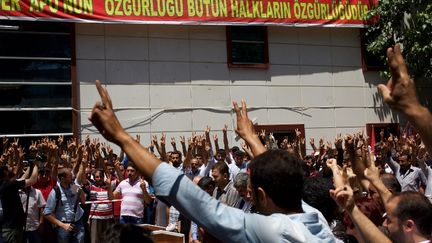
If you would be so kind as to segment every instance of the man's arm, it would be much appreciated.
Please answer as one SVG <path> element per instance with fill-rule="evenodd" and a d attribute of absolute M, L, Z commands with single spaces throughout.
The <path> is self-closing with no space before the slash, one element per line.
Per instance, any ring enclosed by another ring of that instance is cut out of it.
<path fill-rule="evenodd" d="M 161 156 L 162 161 L 168 161 L 167 155 L 166 152 L 166 134 L 162 133 L 161 136 L 160 140 Z"/>
<path fill-rule="evenodd" d="M 396 162 L 392 157 L 393 156 L 388 156 L 386 159 L 385 157 L 385 161 L 389 166 L 393 172 L 393 173 L 397 173 L 397 171 L 398 171 L 400 167 L 399 163 Z"/>
<path fill-rule="evenodd" d="M 121 191 L 120 182 L 119 185 L 118 184 L 116 188 L 113 192 L 113 196 L 116 200 L 116 198 L 120 198 L 122 194 L 121 195 Z"/>
<path fill-rule="evenodd" d="M 33 168 L 32 174 L 31 174 L 30 178 L 25 180 L 25 186 L 28 187 L 33 185 L 37 182 L 38 172 L 38 166 L 35 164 Z"/>
<path fill-rule="evenodd" d="M 403 57 L 401 53 L 400 44 L 396 44 L 393 48 L 388 48 L 387 55 L 389 65 L 391 73 L 391 77 L 388 81 L 386 85 L 382 84 L 378 86 L 379 91 L 383 97 L 384 101 L 393 109 L 400 112 L 407 117 L 408 121 L 414 125 L 421 137 L 429 153 L 432 154 L 432 115 L 427 108 L 422 106 L 419 102 L 416 94 L 415 83 L 410 77 Z"/>
<path fill-rule="evenodd" d="M 338 187 L 334 190 L 330 190 L 330 194 L 339 206 L 345 209 L 348 213 L 358 232 L 361 238 L 359 241 L 364 242 L 382 242 L 389 243 L 391 242 L 374 224 L 370 219 L 366 217 L 354 203 L 354 197 L 352 188 L 348 185 Z"/>
<path fill-rule="evenodd" d="M 226 157 L 226 161 L 230 164 L 232 163 L 230 149 L 228 141 L 227 131 L 228 129 L 228 127 L 225 123 L 223 130 L 222 128 L 223 134 L 224 149 L 225 151 Z"/>
<path fill-rule="evenodd" d="M 186 141 L 185 136 L 180 136 L 180 142 L 182 147 L 182 151 L 183 155 L 186 155 L 187 154 Z"/>
<path fill-rule="evenodd" d="M 261 142 L 256 133 L 252 121 L 248 118 L 246 102 L 242 101 L 241 103 L 242 107 L 241 109 L 238 105 L 237 102 L 233 102 L 234 109 L 236 113 L 237 123 L 237 127 L 236 132 L 242 139 L 246 141 L 249 145 L 254 156 L 255 157 L 265 152 L 266 150 L 264 146 Z"/>
<path fill-rule="evenodd" d="M 155 199 L 151 197 L 147 189 L 147 185 L 145 181 L 142 179 L 140 179 L 140 186 L 143 192 L 143 198 L 145 203 L 148 204 L 150 203 Z"/>
<path fill-rule="evenodd" d="M 377 191 L 386 210 L 386 212 L 388 208 L 387 204 L 390 199 L 392 196 L 392 194 L 384 184 L 380 178 L 380 175 L 378 169 L 375 165 L 373 161 L 364 171 L 364 175 L 367 180 L 377 189 Z"/>
<path fill-rule="evenodd" d="M 120 165 L 120 161 L 117 159 L 118 160 L 114 161 L 114 168 L 119 181 L 120 181 L 124 180 L 124 176 L 122 172 L 121 173 Z"/>
<path fill-rule="evenodd" d="M 67 224 L 62 222 L 55 217 L 55 210 L 57 202 L 56 197 L 56 191 L 52 190 L 49 195 L 48 198 L 46 206 L 44 210 L 44 215 L 45 219 L 49 221 L 54 227 L 60 227 L 66 231 L 72 231 L 73 227 L 71 224 Z"/>
<path fill-rule="evenodd" d="M 214 134 L 213 138 L 215 146 L 215 155 L 219 149 L 218 137 L 217 134 Z"/>
<path fill-rule="evenodd" d="M 177 151 L 175 138 L 173 137 L 171 137 L 171 143 L 173 150 L 173 151 Z"/>

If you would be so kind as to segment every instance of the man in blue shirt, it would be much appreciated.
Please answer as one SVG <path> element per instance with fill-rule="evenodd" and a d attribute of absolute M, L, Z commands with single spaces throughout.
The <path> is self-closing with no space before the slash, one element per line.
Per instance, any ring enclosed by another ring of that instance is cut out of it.
<path fill-rule="evenodd" d="M 167 164 L 160 161 L 131 137 L 122 127 L 113 111 L 112 102 L 106 89 L 96 80 L 96 85 L 102 100 L 94 105 L 90 119 L 104 137 L 120 146 L 136 164 L 138 168 L 148 180 L 152 181 L 157 196 L 161 199 L 167 201 L 187 217 L 206 229 L 212 235 L 224 242 L 336 242 L 335 238 L 321 213 L 301 201 L 301 193 L 303 184 L 302 171 L 299 160 L 284 151 L 266 151 L 255 132 L 253 125 L 247 115 L 246 103 L 242 102 L 242 111 L 235 102 L 234 105 L 237 116 L 237 132 L 250 146 L 256 158 L 250 162 L 252 198 L 259 214 L 252 214 L 246 213 L 241 210 L 224 205 L 207 194 L 180 172 Z"/>
<path fill-rule="evenodd" d="M 85 196 L 81 188 L 77 185 L 73 183 L 71 170 L 67 168 L 61 168 L 58 173 L 58 185 L 57 183 L 58 190 L 54 189 L 49 194 L 44 212 L 45 218 L 54 226 L 57 237 L 59 243 L 63 243 L 75 242 L 80 243 L 84 242 L 84 225 L 82 221 L 82 217 L 84 212 L 82 208 L 79 206 L 79 202 L 85 203 Z M 60 197 L 55 193 L 61 193 Z"/>

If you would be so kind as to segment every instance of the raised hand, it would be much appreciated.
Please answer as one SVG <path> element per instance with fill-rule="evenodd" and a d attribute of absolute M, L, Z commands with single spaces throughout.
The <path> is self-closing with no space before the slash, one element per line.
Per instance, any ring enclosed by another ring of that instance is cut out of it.
<path fill-rule="evenodd" d="M 145 181 L 141 178 L 140 179 L 140 186 L 142 190 L 146 190 L 146 185 Z"/>
<path fill-rule="evenodd" d="M 57 140 L 57 144 L 60 146 L 63 144 L 64 140 L 64 136 L 62 135 L 60 135 Z"/>
<path fill-rule="evenodd" d="M 69 143 L 67 147 L 68 151 L 71 152 L 75 150 L 77 145 L 76 140 L 76 138 L 72 138 L 72 139 Z"/>
<path fill-rule="evenodd" d="M 227 123 L 226 125 L 225 123 L 224 126 L 222 129 L 223 133 L 227 133 L 228 127 Z"/>
<path fill-rule="evenodd" d="M 326 163 L 327 167 L 333 170 L 334 169 L 338 169 L 338 167 L 336 159 L 327 159 Z"/>
<path fill-rule="evenodd" d="M 35 154 L 37 151 L 37 142 L 35 141 L 31 141 L 31 146 L 30 144 L 29 149 L 30 153 Z"/>
<path fill-rule="evenodd" d="M 237 103 L 238 102 L 233 102 L 234 109 L 236 113 L 237 127 L 235 130 L 238 135 L 246 141 L 249 145 L 251 149 L 254 156 L 258 156 L 266 151 L 266 148 L 262 144 L 257 135 L 254 127 L 252 121 L 248 117 L 246 102 L 242 100 L 241 104 L 242 104 L 241 110 Z"/>
<path fill-rule="evenodd" d="M 353 148 L 354 144 L 354 137 L 352 135 L 348 134 L 345 137 L 345 148 Z"/>
<path fill-rule="evenodd" d="M 341 186 L 334 189 L 330 190 L 330 194 L 334 201 L 342 208 L 343 208 L 348 211 L 351 211 L 354 207 L 355 206 L 354 201 L 353 191 L 351 187 L 348 185 L 344 185 L 346 186 Z"/>
<path fill-rule="evenodd" d="M 10 145 L 15 149 L 17 149 L 19 144 L 19 138 L 14 138 L 14 142 Z"/>
<path fill-rule="evenodd" d="M 270 131 L 269 136 L 270 141 L 274 143 L 275 142 L 275 138 L 272 132 L 271 133 Z"/>
<path fill-rule="evenodd" d="M 384 100 L 391 108 L 402 112 L 406 114 L 413 108 L 416 108 L 420 106 L 418 99 L 417 99 L 414 81 L 410 77 L 408 71 L 401 53 L 400 44 L 396 44 L 393 48 L 387 48 L 387 57 L 391 73 L 391 77 L 388 81 L 386 85 L 382 84 L 378 85 L 378 89 L 382 96 Z"/>
<path fill-rule="evenodd" d="M 325 139 L 321 138 L 319 140 L 319 146 L 320 148 L 324 148 L 324 140 Z"/>
<path fill-rule="evenodd" d="M 93 124 L 99 131 L 107 140 L 115 143 L 119 143 L 122 138 L 128 136 L 122 127 L 115 114 L 113 110 L 112 102 L 110 97 L 105 87 L 101 85 L 100 81 L 96 80 L 96 86 L 100 96 L 101 100 L 94 105 L 92 112 L 89 119 Z"/>
<path fill-rule="evenodd" d="M 151 142 L 152 142 L 154 146 L 158 146 L 158 139 L 156 135 L 152 135 L 152 139 Z"/>
<path fill-rule="evenodd" d="M 336 149 L 342 149 L 342 144 L 343 142 L 342 135 L 339 133 L 335 139 L 335 142 L 334 142 Z"/>
<path fill-rule="evenodd" d="M 252 122 L 249 118 L 248 116 L 246 102 L 242 100 L 241 105 L 242 103 L 242 107 L 240 110 L 240 108 L 237 103 L 238 102 L 233 102 L 235 113 L 236 111 L 237 124 L 236 133 L 241 137 L 247 141 L 246 137 L 247 138 L 251 137 L 255 135 L 255 129 Z M 265 135 L 265 130 L 264 133 Z"/>
<path fill-rule="evenodd" d="M 88 147 L 90 145 L 91 141 L 90 137 L 88 134 L 85 139 L 85 145 Z"/>
<path fill-rule="evenodd" d="M 326 150 L 328 151 L 332 150 L 332 146 L 331 142 L 327 141 L 326 144 Z"/>
<path fill-rule="evenodd" d="M 25 153 L 23 148 L 22 147 L 18 147 L 17 149 L 18 153 L 18 157 L 21 161 L 24 160 L 24 157 L 26 153 Z"/>
<path fill-rule="evenodd" d="M 299 139 L 301 135 L 301 131 L 300 130 L 296 128 L 295 131 L 297 139 L 298 137 Z"/>
<path fill-rule="evenodd" d="M 312 147 L 316 146 L 315 145 L 314 142 L 314 138 L 310 138 L 309 142 Z"/>
<path fill-rule="evenodd" d="M 371 182 L 379 181 L 380 179 L 380 173 L 378 169 L 373 162 L 371 165 L 365 168 L 364 173 L 365 178 L 369 180 Z"/>
<path fill-rule="evenodd" d="M 6 147 L 9 141 L 9 138 L 7 137 L 3 137 L 2 139 L 3 147 Z"/>
<path fill-rule="evenodd" d="M 265 129 L 261 129 L 261 131 L 259 135 L 260 135 L 261 139 L 265 140 L 266 134 L 266 133 Z"/>

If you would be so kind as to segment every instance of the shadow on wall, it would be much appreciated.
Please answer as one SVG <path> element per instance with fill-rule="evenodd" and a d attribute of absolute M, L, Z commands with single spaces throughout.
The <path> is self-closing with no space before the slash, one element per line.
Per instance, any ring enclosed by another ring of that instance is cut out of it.
<path fill-rule="evenodd" d="M 376 89 L 376 91 L 373 95 L 373 106 L 374 112 L 378 117 L 380 122 L 384 122 L 389 116 L 391 122 L 400 122 L 404 119 L 400 119 L 402 118 L 397 112 L 393 112 L 390 108 L 390 107 L 385 104 L 382 97 L 378 91 L 376 87 L 380 84 L 384 84 L 388 81 L 385 77 L 381 77 L 378 72 L 363 71 L 363 76 L 364 74 L 365 81 L 371 89 Z"/>
<path fill-rule="evenodd" d="M 391 122 L 402 122 L 406 119 L 396 112 L 392 112 L 390 108 L 386 105 L 385 105 L 382 97 L 377 90 L 377 92 L 373 94 L 373 99 L 374 113 L 378 116 L 380 121 L 384 121 L 387 117 L 391 116 Z M 431 111 L 432 111 L 432 80 L 422 79 L 418 79 L 420 80 L 415 80 L 416 84 L 417 95 L 420 103 Z M 364 71 L 365 82 L 369 85 L 370 88 L 375 88 L 380 84 L 384 84 L 387 82 L 387 78 L 382 77 L 376 72 L 372 72 Z"/>

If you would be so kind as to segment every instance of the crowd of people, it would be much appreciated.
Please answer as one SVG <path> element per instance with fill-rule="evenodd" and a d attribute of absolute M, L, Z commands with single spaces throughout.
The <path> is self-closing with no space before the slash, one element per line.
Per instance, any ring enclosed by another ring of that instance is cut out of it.
<path fill-rule="evenodd" d="M 402 130 L 399 134 L 388 134 L 381 130 L 375 142 L 362 133 L 339 135 L 332 141 L 310 139 L 312 153 L 306 153 L 306 141 L 300 131 L 296 130 L 294 139 L 277 141 L 272 134 L 265 131 L 256 132 L 247 114 L 246 102 L 233 103 L 237 119 L 236 133 L 244 140 L 240 147 L 228 145 L 227 126 L 223 128 L 223 147 L 219 146 L 218 136 L 211 136 L 210 126 L 201 134 L 193 133 L 190 138 L 180 137 L 179 148 L 174 137 L 168 142 L 165 134 L 152 137 L 150 146 L 141 146 L 139 136 L 131 137 L 121 126 L 115 115 L 108 91 L 96 81 L 101 100 L 95 104 L 90 119 L 104 138 L 122 148 L 118 156 L 109 144 L 87 137 L 83 141 L 45 138 L 34 142 L 26 149 L 21 146 L 18 139 L 3 138 L 2 145 L 0 187 L 1 207 L 0 218 L 2 242 L 122 242 L 126 239 L 135 242 L 152 242 L 146 237 L 150 234 L 135 225 L 142 224 L 158 225 L 169 231 L 183 233 L 187 242 L 197 243 L 202 242 L 430 242 L 432 235 L 432 161 L 429 155 L 432 151 L 432 114 L 417 101 L 414 82 L 410 79 L 398 44 L 387 52 L 392 77 L 386 85 L 380 85 L 379 89 L 386 103 L 405 116 L 417 131 Z"/>

